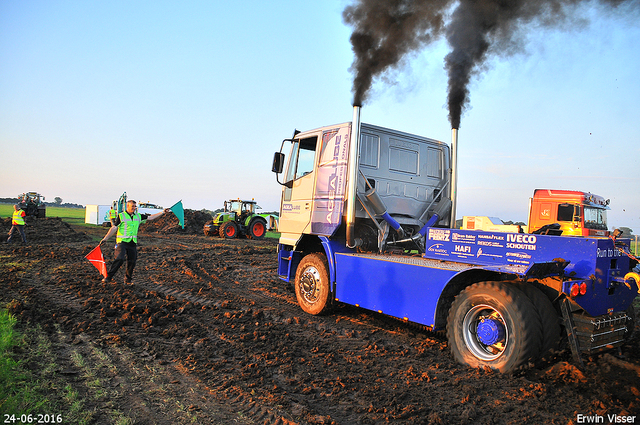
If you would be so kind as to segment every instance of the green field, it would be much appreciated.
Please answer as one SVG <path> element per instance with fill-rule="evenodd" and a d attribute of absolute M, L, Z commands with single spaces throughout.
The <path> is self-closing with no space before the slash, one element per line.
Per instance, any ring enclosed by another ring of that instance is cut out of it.
<path fill-rule="evenodd" d="M 90 224 L 85 224 L 85 208 L 75 208 L 53 207 L 47 207 L 46 213 L 47 217 L 59 217 L 69 224 L 93 226 Z M 14 210 L 12 204 L 0 204 L 0 217 L 11 217 Z"/>

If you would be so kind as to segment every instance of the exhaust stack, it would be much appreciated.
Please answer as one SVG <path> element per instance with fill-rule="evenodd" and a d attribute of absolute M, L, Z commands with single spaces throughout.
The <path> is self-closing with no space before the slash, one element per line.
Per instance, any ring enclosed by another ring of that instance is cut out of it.
<path fill-rule="evenodd" d="M 450 228 L 455 228 L 456 222 L 457 191 L 457 155 L 458 133 L 458 128 L 452 128 L 451 153 L 451 177 L 450 196 L 452 204 L 451 207 L 451 211 Z"/>
<path fill-rule="evenodd" d="M 347 201 L 346 222 L 346 245 L 350 248 L 355 248 L 356 244 L 354 230 L 356 210 L 357 195 L 356 197 L 359 163 L 360 124 L 360 114 L 361 106 L 354 104 L 353 111 L 353 117 L 351 129 L 351 134 L 349 150 L 348 171 Z"/>

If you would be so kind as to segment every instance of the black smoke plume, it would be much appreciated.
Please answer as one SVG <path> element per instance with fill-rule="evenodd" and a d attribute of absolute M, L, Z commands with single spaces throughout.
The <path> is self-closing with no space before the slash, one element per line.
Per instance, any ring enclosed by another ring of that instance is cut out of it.
<path fill-rule="evenodd" d="M 353 92 L 353 104 L 360 106 L 366 99 L 374 79 L 389 70 L 401 68 L 409 53 L 416 53 L 444 35 L 452 49 L 444 59 L 448 77 L 448 98 L 449 118 L 452 128 L 459 128 L 461 117 L 469 102 L 469 83 L 472 77 L 481 72 L 488 59 L 495 55 L 509 56 L 522 51 L 524 31 L 537 25 L 549 27 L 584 22 L 579 16 L 579 11 L 592 7 L 602 8 L 602 12 L 620 11 L 626 13 L 640 9 L 640 0 L 358 0 L 343 11 L 343 20 L 354 28 L 350 39 L 355 56 L 351 69 L 354 75 Z"/>
<path fill-rule="evenodd" d="M 345 22 L 355 28 L 350 38 L 355 55 L 355 59 L 351 69 L 354 74 L 353 94 L 354 92 L 353 104 L 359 106 L 364 102 L 375 77 L 380 75 L 389 69 L 399 67 L 407 54 L 418 51 L 443 34 L 444 24 L 444 10 L 449 0 L 361 0 L 345 9 L 343 15 Z"/>

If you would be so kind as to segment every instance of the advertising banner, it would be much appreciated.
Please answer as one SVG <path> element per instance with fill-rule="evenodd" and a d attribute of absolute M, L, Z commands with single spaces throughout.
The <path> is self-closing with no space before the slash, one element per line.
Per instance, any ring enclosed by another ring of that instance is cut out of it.
<path fill-rule="evenodd" d="M 348 154 L 350 135 L 350 126 L 323 132 L 315 194 L 311 222 L 312 234 L 331 236 L 339 226 L 342 218 L 346 188 Z"/>

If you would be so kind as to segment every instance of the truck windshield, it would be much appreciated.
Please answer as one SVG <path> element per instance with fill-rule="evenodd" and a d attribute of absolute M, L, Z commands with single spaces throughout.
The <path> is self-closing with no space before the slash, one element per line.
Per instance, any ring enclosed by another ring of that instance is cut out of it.
<path fill-rule="evenodd" d="M 607 222 L 606 213 L 605 209 L 596 208 L 585 206 L 584 209 L 584 224 L 585 228 L 593 229 L 606 230 L 608 229 Z"/>

